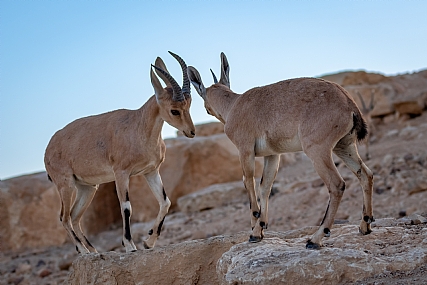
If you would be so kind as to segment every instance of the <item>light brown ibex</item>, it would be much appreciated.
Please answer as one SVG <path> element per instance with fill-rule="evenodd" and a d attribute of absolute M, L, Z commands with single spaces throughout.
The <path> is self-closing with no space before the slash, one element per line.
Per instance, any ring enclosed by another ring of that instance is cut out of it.
<path fill-rule="evenodd" d="M 369 131 L 367 136 L 365 140 L 365 156 L 366 160 L 370 160 L 371 156 L 369 152 L 370 137 L 372 133 L 374 127 L 372 117 L 372 112 L 375 106 L 374 99 L 375 90 L 371 88 L 371 96 L 369 106 L 366 106 L 366 105 L 359 91 L 357 91 L 357 94 L 361 102 L 362 107 L 361 112 L 367 123 L 368 129 Z"/>
<path fill-rule="evenodd" d="M 258 242 L 262 240 L 268 224 L 268 198 L 278 169 L 280 153 L 304 151 L 311 160 L 315 169 L 329 190 L 330 199 L 325 215 L 319 228 L 305 246 L 310 249 L 320 249 L 322 237 L 329 235 L 339 205 L 345 189 L 345 183 L 338 171 L 332 158 L 333 152 L 340 157 L 358 178 L 363 190 L 363 206 L 360 230 L 361 234 L 369 234 L 371 230 L 370 223 L 374 220 L 372 202 L 373 174 L 360 158 L 356 146 L 356 141 L 364 139 L 367 134 L 367 127 L 357 106 L 347 91 L 337 84 L 320 79 L 310 78 L 291 79 L 265 86 L 251 89 L 242 94 L 237 94 L 230 90 L 229 66 L 226 56 L 221 52 L 221 76 L 218 83 L 214 73 L 214 84 L 208 88 L 204 86 L 199 72 L 193 67 L 188 68 L 190 81 L 203 99 L 207 112 L 225 124 L 224 131 L 238 149 L 243 173 L 243 180 L 249 195 L 251 211 L 251 223 L 253 231 L 249 239 L 250 242 Z M 260 205 L 258 204 L 254 176 L 254 157 L 264 157 L 264 167 L 259 190 Z"/>
<path fill-rule="evenodd" d="M 189 113 L 191 103 L 190 84 L 187 74 L 187 67 L 184 61 L 178 56 L 170 52 L 180 64 L 183 72 L 183 85 L 182 89 L 169 73 L 161 58 L 157 57 L 154 67 L 158 75 L 167 84 L 164 89 L 151 67 L 150 73 L 151 81 L 155 94 L 138 110 L 118 110 L 94 116 L 86 117 L 74 121 L 55 133 L 48 144 L 45 154 L 45 167 L 50 178 L 57 187 L 62 202 L 60 219 L 71 239 L 74 243 L 78 252 L 83 253 L 96 252 L 95 248 L 91 245 L 82 232 L 80 224 L 81 217 L 91 202 L 100 184 L 115 181 L 118 198 L 120 203 L 123 222 L 123 244 L 127 252 L 136 250 L 130 231 L 130 219 L 132 212 L 129 196 L 129 180 L 132 175 L 143 174 L 147 181 L 160 206 L 159 212 L 153 226 L 149 233 L 149 238 L 144 243 L 144 248 L 153 248 L 162 228 L 163 222 L 171 203 L 164 190 L 159 172 L 159 168 L 165 157 L 165 145 L 161 136 L 161 132 L 164 121 L 181 131 L 189 138 L 195 137 L 195 128 Z M 77 189 L 77 193 L 73 204 L 72 195 Z"/>

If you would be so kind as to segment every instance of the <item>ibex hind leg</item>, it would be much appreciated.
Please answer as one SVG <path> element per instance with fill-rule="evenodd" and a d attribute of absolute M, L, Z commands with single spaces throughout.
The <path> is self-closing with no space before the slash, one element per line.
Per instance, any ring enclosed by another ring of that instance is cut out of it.
<path fill-rule="evenodd" d="M 329 200 L 324 217 L 319 228 L 307 243 L 306 246 L 307 249 L 319 249 L 322 245 L 322 238 L 325 236 L 329 236 L 334 220 L 337 211 L 345 189 L 345 183 L 338 171 L 333 161 L 331 149 L 320 146 L 315 146 L 305 151 L 307 155 L 312 161 L 315 169 L 327 187 L 329 192 Z"/>
<path fill-rule="evenodd" d="M 62 201 L 61 215 L 60 219 L 70 238 L 76 246 L 76 250 L 80 253 L 84 254 L 90 252 L 87 247 L 83 244 L 81 240 L 77 235 L 73 227 L 71 217 L 71 211 L 72 199 L 73 191 L 75 191 L 75 187 L 73 182 L 71 182 L 66 185 L 57 185 L 58 190 L 60 195 L 61 203 Z"/>
<path fill-rule="evenodd" d="M 159 204 L 159 212 L 154 223 L 153 228 L 149 232 L 149 238 L 144 242 L 144 246 L 146 249 L 153 248 L 161 232 L 166 214 L 167 214 L 170 207 L 171 203 L 164 190 L 160 175 L 157 168 L 157 170 L 145 175 L 148 184 L 152 192 Z"/>
<path fill-rule="evenodd" d="M 96 192 L 97 188 L 96 186 L 80 185 L 76 184 L 77 188 L 77 193 L 76 198 L 71 211 L 71 218 L 73 227 L 77 236 L 90 252 L 97 252 L 96 250 L 87 239 L 85 235 L 83 234 L 80 223 L 82 217 L 84 213 L 90 204 Z"/>
<path fill-rule="evenodd" d="M 371 170 L 364 164 L 359 155 L 357 149 L 355 142 L 347 143 L 344 138 L 342 141 L 340 141 L 334 149 L 334 153 L 343 160 L 343 161 L 347 166 L 356 176 L 359 180 L 363 191 L 363 200 L 362 219 L 360 225 L 360 232 L 365 235 L 371 233 L 371 224 L 374 220 L 373 215 L 372 196 L 373 186 L 373 175 Z"/>

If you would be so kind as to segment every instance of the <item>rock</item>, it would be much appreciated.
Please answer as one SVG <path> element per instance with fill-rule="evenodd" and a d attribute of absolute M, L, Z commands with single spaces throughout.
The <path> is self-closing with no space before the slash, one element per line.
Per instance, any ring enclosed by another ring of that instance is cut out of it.
<path fill-rule="evenodd" d="M 79 284 L 121 284 L 121 285 L 132 284 L 218 284 L 215 269 L 217 261 L 223 253 L 235 244 L 241 242 L 247 238 L 248 233 L 241 233 L 231 236 L 220 236 L 202 240 L 191 241 L 165 247 L 159 247 L 149 250 L 142 250 L 131 253 L 117 253 L 113 252 L 98 254 L 90 254 L 81 256 L 73 262 L 72 269 L 67 280 L 63 283 L 64 285 Z"/>
<path fill-rule="evenodd" d="M 43 269 L 40 269 L 37 273 L 38 276 L 42 278 L 46 277 L 52 274 L 52 271 L 50 269 L 46 268 L 41 268 Z"/>
<path fill-rule="evenodd" d="M 223 206 L 235 202 L 239 202 L 243 201 L 243 199 L 247 200 L 247 192 L 242 181 L 237 181 L 239 182 L 227 183 L 215 184 L 193 193 L 180 197 L 177 202 L 179 207 L 180 211 L 185 212 L 190 212 L 201 211 L 207 209 Z"/>
<path fill-rule="evenodd" d="M 407 217 L 411 222 L 412 225 L 417 225 L 423 223 L 427 223 L 427 219 L 424 217 L 420 215 L 414 213 Z"/>
<path fill-rule="evenodd" d="M 2 251 L 8 249 L 14 250 L 24 248 L 30 248 L 53 245 L 59 245 L 64 243 L 67 239 L 67 235 L 59 220 L 60 204 L 60 200 L 55 186 L 48 180 L 45 172 L 35 174 L 27 175 L 0 181 L 0 200 L 4 202 L 0 209 L 0 246 Z"/>
<path fill-rule="evenodd" d="M 217 264 L 217 274 L 220 284 L 280 284 L 284 282 L 291 284 L 345 284 L 366 278 L 387 271 L 405 271 L 412 270 L 425 263 L 427 256 L 427 250 L 423 241 L 424 236 L 416 235 L 413 230 L 398 227 L 390 228 L 377 228 L 368 236 L 359 236 L 357 225 L 334 227 L 335 234 L 325 240 L 325 247 L 317 251 L 305 250 L 305 243 L 308 237 L 289 239 L 285 237 L 268 237 L 259 244 L 241 243 L 234 246 L 220 258 Z"/>
<path fill-rule="evenodd" d="M 17 274 L 24 274 L 30 272 L 32 269 L 33 268 L 31 264 L 27 262 L 23 262 L 25 263 L 20 263 L 17 267 L 15 271 L 16 271 Z"/>
<path fill-rule="evenodd" d="M 418 116 L 422 114 L 424 108 L 424 104 L 420 104 L 419 102 L 415 100 L 410 100 L 412 101 L 405 100 L 407 101 L 402 101 L 393 103 L 393 106 L 399 115 L 400 116 L 405 114 Z"/>
<path fill-rule="evenodd" d="M 246 242 L 250 232 L 240 232 L 235 234 L 218 236 L 202 240 L 187 241 L 177 244 L 129 253 L 99 253 L 80 256 L 74 261 L 70 274 L 64 284 L 272 284 L 346 284 L 387 272 L 408 272 L 424 264 L 427 259 L 427 228 L 425 224 L 414 226 L 407 226 L 396 220 L 388 219 L 384 222 L 379 218 L 373 226 L 373 232 L 369 235 L 363 236 L 358 233 L 358 224 L 334 225 L 330 237 L 324 239 L 324 247 L 316 251 L 305 249 L 305 242 L 318 227 L 307 227 L 282 233 L 267 231 L 264 241 L 255 244 Z"/>

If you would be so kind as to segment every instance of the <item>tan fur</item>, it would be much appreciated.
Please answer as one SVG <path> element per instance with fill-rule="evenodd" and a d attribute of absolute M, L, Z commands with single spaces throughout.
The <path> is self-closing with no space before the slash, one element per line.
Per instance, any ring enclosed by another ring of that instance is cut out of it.
<path fill-rule="evenodd" d="M 223 82 L 229 83 L 228 73 L 229 67 L 225 55 L 221 53 L 221 81 L 206 89 L 198 72 L 194 67 L 189 67 L 189 76 L 193 85 L 204 100 L 206 110 L 225 124 L 224 131 L 238 149 L 242 166 L 244 183 L 249 195 L 251 207 L 251 220 L 253 231 L 250 241 L 257 242 L 263 238 L 263 230 L 267 228 L 268 220 L 268 198 L 279 166 L 279 154 L 289 152 L 304 151 L 311 160 L 317 172 L 330 191 L 330 202 L 321 226 L 308 243 L 307 248 L 320 248 L 321 239 L 332 226 L 346 183 L 340 176 L 332 159 L 332 151 L 337 154 L 359 178 L 364 192 L 363 217 L 370 217 L 367 221 L 362 220 L 360 227 L 363 234 L 370 233 L 370 223 L 372 219 L 372 173 L 361 160 L 357 152 L 356 141 L 366 135 L 366 126 L 354 101 L 344 89 L 337 84 L 320 79 L 310 78 L 291 79 L 264 86 L 251 89 L 240 95 L 233 92 Z M 254 177 L 254 159 L 258 156 L 264 157 L 264 170 L 259 192 L 260 204 L 258 206 Z"/>
<path fill-rule="evenodd" d="M 129 179 L 132 175 L 143 174 L 160 205 L 160 210 L 154 225 L 153 233 L 145 243 L 145 247 L 149 248 L 153 247 L 158 236 L 157 229 L 161 227 L 162 222 L 170 206 L 170 201 L 165 195 L 158 169 L 165 158 L 165 145 L 161 136 L 161 132 L 164 121 L 180 130 L 188 137 L 194 137 L 195 129 L 189 111 L 191 103 L 191 97 L 187 96 L 184 101 L 172 101 L 173 92 L 168 81 L 162 77 L 167 86 L 163 88 L 152 69 L 150 74 L 155 93 L 139 110 L 118 110 L 98 115 L 82 118 L 74 121 L 55 133 L 48 144 L 45 154 L 45 167 L 50 177 L 57 187 L 60 194 L 62 206 L 61 211 L 61 220 L 69 235 L 80 253 L 96 252 L 95 248 L 87 241 L 80 228 L 80 219 L 92 200 L 99 184 L 114 181 L 121 207 L 123 219 L 123 241 L 126 251 L 137 250 L 130 236 L 130 229 L 126 230 L 130 222 L 131 208 L 129 200 Z M 158 58 L 155 63 L 167 70 L 162 60 Z M 76 200 L 72 203 L 72 193 L 77 190 Z M 171 110 L 180 111 L 180 116 L 172 115 Z"/>

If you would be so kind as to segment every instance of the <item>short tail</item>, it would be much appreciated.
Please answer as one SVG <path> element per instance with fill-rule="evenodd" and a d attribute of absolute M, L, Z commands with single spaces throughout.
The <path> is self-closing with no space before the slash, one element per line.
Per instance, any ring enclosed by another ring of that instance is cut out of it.
<path fill-rule="evenodd" d="M 355 130 L 357 135 L 357 139 L 359 142 L 364 140 L 368 135 L 368 129 L 366 121 L 363 118 L 360 112 L 354 112 L 353 115 L 353 127 L 352 131 Z"/>

